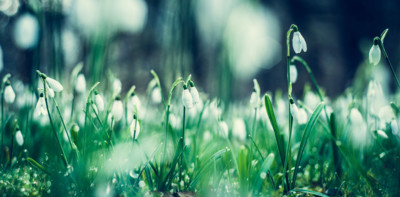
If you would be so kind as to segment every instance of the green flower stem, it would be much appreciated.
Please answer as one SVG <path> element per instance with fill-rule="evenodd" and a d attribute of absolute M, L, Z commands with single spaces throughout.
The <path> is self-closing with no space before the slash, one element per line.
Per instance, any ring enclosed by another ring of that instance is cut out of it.
<path fill-rule="evenodd" d="M 69 165 L 60 141 L 58 137 L 56 129 L 54 125 L 54 123 L 51 116 L 48 103 L 47 92 L 47 85 L 43 76 L 41 76 L 43 82 L 44 90 L 44 95 L 46 107 L 48 114 L 49 119 L 52 127 L 53 133 L 56 139 L 60 149 L 61 153 L 61 157 L 66 167 L 70 166 Z"/>
<path fill-rule="evenodd" d="M 73 147 L 71 138 L 69 133 L 67 129 L 63 118 L 59 108 L 58 104 L 55 99 L 54 97 L 52 98 L 54 105 L 55 103 L 55 106 L 59 115 L 64 129 L 67 135 L 68 139 L 71 149 L 72 150 L 74 150 Z"/>
<path fill-rule="evenodd" d="M 291 89 L 290 70 L 290 36 L 293 30 L 297 29 L 297 26 L 293 24 L 288 31 L 286 37 L 287 57 L 287 73 L 288 93 L 288 110 L 289 130 L 289 137 L 287 146 L 287 150 L 284 165 L 284 169 L 283 173 L 286 181 L 286 186 L 284 189 L 284 193 L 291 190 L 290 189 L 290 183 L 287 171 L 287 169 L 290 169 L 289 164 L 289 153 L 291 149 L 291 141 L 292 129 L 293 119 L 291 113 L 291 103 L 290 105 Z"/>
<path fill-rule="evenodd" d="M 389 65 L 392 73 L 395 79 L 397 85 L 400 90 L 400 83 L 393 66 L 390 60 L 383 44 L 383 42 L 381 38 L 377 37 L 377 38 L 379 41 L 379 46 L 382 51 L 382 52 L 385 57 L 385 58 Z"/>
<path fill-rule="evenodd" d="M 87 125 L 88 113 L 90 105 L 91 96 L 94 90 L 100 83 L 101 82 L 96 82 L 91 88 L 89 91 L 86 103 L 85 115 L 84 128 L 85 126 L 84 131 L 84 142 L 82 147 L 83 153 L 84 155 L 85 153 L 85 148 L 87 144 L 86 145 L 87 139 L 88 127 Z"/>
<path fill-rule="evenodd" d="M 179 189 L 180 187 L 180 183 L 182 179 L 183 162 L 183 155 L 185 140 L 185 118 L 186 108 L 184 105 L 183 110 L 183 120 L 182 135 L 181 152 L 180 165 L 179 182 Z"/>

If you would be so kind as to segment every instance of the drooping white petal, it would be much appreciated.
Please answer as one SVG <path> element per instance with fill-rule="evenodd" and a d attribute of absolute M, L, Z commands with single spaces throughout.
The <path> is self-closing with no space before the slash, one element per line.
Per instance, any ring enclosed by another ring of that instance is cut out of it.
<path fill-rule="evenodd" d="M 292 42 L 293 50 L 294 50 L 296 54 L 300 53 L 302 49 L 302 42 L 300 36 L 302 35 L 297 31 L 298 32 L 294 32 L 293 35 Z"/>
<path fill-rule="evenodd" d="M 161 90 L 159 87 L 155 87 L 152 91 L 151 95 L 152 101 L 156 104 L 157 104 L 161 103 L 162 99 Z"/>
<path fill-rule="evenodd" d="M 223 121 L 219 122 L 219 124 L 220 132 L 219 132 L 222 137 L 227 138 L 229 134 L 229 129 L 227 123 L 224 121 Z"/>
<path fill-rule="evenodd" d="M 113 92 L 114 94 L 118 94 L 120 93 L 122 88 L 122 84 L 120 80 L 116 78 L 115 78 L 113 82 Z"/>
<path fill-rule="evenodd" d="M 378 45 L 373 45 L 370 50 L 369 53 L 369 60 L 371 64 L 376 65 L 378 64 L 381 58 L 381 51 Z"/>
<path fill-rule="evenodd" d="M 294 103 L 292 103 L 291 106 L 291 113 L 292 115 L 295 120 L 299 120 L 300 119 L 299 116 L 299 110 L 296 104 Z"/>
<path fill-rule="evenodd" d="M 301 47 L 304 52 L 307 52 L 307 46 L 306 42 L 304 38 L 299 31 L 300 43 L 301 41 Z"/>
<path fill-rule="evenodd" d="M 51 88 L 46 89 L 48 90 L 48 94 L 52 99 L 55 95 L 54 90 Z"/>
<path fill-rule="evenodd" d="M 134 118 L 131 123 L 130 127 L 130 131 L 132 139 L 134 138 L 136 140 L 138 138 L 140 131 L 140 126 L 139 121 L 136 121 L 138 120 Z M 136 128 L 136 132 L 135 134 L 135 130 Z"/>
<path fill-rule="evenodd" d="M 378 115 L 379 113 L 379 116 L 380 120 L 384 122 L 386 125 L 386 123 L 390 123 L 393 118 L 394 120 L 395 116 L 395 115 L 391 107 L 392 106 L 386 105 L 388 106 L 381 107 L 381 110 L 380 108 Z"/>
<path fill-rule="evenodd" d="M 201 102 L 199 95 L 199 94 L 196 87 L 194 86 L 195 87 L 191 87 L 190 90 L 191 95 L 193 99 L 193 103 L 196 104 L 197 104 Z"/>
<path fill-rule="evenodd" d="M 111 111 L 111 113 L 113 116 L 115 121 L 117 121 L 121 120 L 121 119 L 123 115 L 123 104 L 121 100 L 115 100 L 113 103 Z"/>
<path fill-rule="evenodd" d="M 47 111 L 45 102 L 44 97 L 39 97 L 38 101 L 35 108 L 34 115 L 35 116 L 37 117 L 43 115 L 47 115 Z"/>
<path fill-rule="evenodd" d="M 291 83 L 295 83 L 297 80 L 298 74 L 297 69 L 295 65 L 290 65 L 290 71 L 289 69 L 290 73 L 290 79 Z"/>
<path fill-rule="evenodd" d="M 192 96 L 189 91 L 188 89 L 184 89 L 182 93 L 182 102 L 185 107 L 189 109 L 192 107 L 193 107 L 193 101 Z"/>
<path fill-rule="evenodd" d="M 104 103 L 103 98 L 100 94 L 96 94 L 95 97 L 95 103 L 99 111 L 103 111 L 104 109 Z"/>
<path fill-rule="evenodd" d="M 136 110 L 137 112 L 141 111 L 141 102 L 138 96 L 136 95 L 132 96 L 131 95 L 129 102 L 129 106 L 132 108 L 130 109 L 134 111 Z"/>
<path fill-rule="evenodd" d="M 53 79 L 49 77 L 46 77 L 46 80 L 50 88 L 51 88 L 56 92 L 61 92 L 63 90 L 63 86 L 56 80 Z"/>
<path fill-rule="evenodd" d="M 259 107 L 260 99 L 255 91 L 253 91 L 250 98 L 250 106 L 254 109 L 258 108 Z"/>
<path fill-rule="evenodd" d="M 79 93 L 85 93 L 86 89 L 86 82 L 85 77 L 82 73 L 78 75 L 76 81 L 75 86 L 75 90 Z"/>
<path fill-rule="evenodd" d="M 4 92 L 4 98 L 5 102 L 9 103 L 13 103 L 15 99 L 15 94 L 11 86 L 12 85 L 6 85 Z"/>
<path fill-rule="evenodd" d="M 20 130 L 19 129 L 16 133 L 15 137 L 17 142 L 19 146 L 22 146 L 24 142 L 22 134 Z"/>
<path fill-rule="evenodd" d="M 386 133 L 382 130 L 377 130 L 377 134 L 381 137 L 387 139 L 388 137 Z"/>

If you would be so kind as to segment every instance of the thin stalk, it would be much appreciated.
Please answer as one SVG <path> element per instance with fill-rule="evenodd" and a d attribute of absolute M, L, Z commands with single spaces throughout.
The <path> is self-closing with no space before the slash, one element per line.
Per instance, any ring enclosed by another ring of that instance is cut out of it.
<path fill-rule="evenodd" d="M 71 149 L 72 150 L 74 150 L 73 147 L 70 135 L 67 129 L 63 118 L 59 108 L 58 104 L 54 98 L 52 98 L 53 102 L 54 103 L 56 108 L 59 115 L 64 129 L 67 135 L 68 139 Z"/>
<path fill-rule="evenodd" d="M 88 128 L 87 127 L 88 111 L 89 111 L 90 101 L 91 95 L 96 87 L 98 86 L 100 82 L 96 82 L 91 88 L 89 91 L 86 104 L 85 115 L 85 119 L 84 128 L 85 126 L 84 133 L 84 142 L 82 146 L 83 154 L 85 154 L 85 150 L 87 139 Z"/>
<path fill-rule="evenodd" d="M 69 165 L 60 141 L 57 134 L 56 127 L 55 129 L 54 123 L 51 116 L 48 103 L 47 92 L 47 85 L 44 78 L 42 76 L 42 79 L 44 87 L 44 95 L 46 107 L 49 119 L 52 127 L 53 133 L 57 140 L 58 145 L 61 151 L 61 156 L 66 167 L 70 166 Z"/>
<path fill-rule="evenodd" d="M 285 192 L 290 191 L 290 184 L 287 169 L 291 167 L 288 166 L 289 160 L 289 153 L 291 150 L 291 143 L 292 127 L 293 121 L 291 113 L 291 106 L 290 101 L 291 89 L 290 70 L 290 37 L 291 33 L 294 29 L 295 27 L 297 30 L 297 26 L 293 25 L 291 25 L 291 26 L 287 33 L 286 37 L 287 57 L 287 74 L 288 94 L 288 110 L 289 130 L 289 137 L 287 146 L 285 159 L 284 166 L 284 171 L 283 173 L 286 181 L 286 185 Z"/>
<path fill-rule="evenodd" d="M 379 45 L 379 46 L 382 51 L 382 52 L 385 57 L 385 58 L 389 65 L 392 73 L 395 79 L 397 85 L 400 90 L 400 83 L 393 66 L 390 60 L 383 44 L 382 38 L 381 40 L 378 36 L 379 43 L 378 41 Z"/>
<path fill-rule="evenodd" d="M 184 105 L 183 110 L 183 120 L 182 135 L 181 152 L 182 156 L 181 154 L 180 166 L 179 181 L 179 186 L 182 179 L 183 160 L 183 151 L 184 147 L 185 133 L 185 118 L 186 108 Z"/>

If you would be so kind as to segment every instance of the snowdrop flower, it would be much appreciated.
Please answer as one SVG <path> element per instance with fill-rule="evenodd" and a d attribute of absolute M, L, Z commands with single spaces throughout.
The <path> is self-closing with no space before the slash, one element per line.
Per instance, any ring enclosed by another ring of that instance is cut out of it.
<path fill-rule="evenodd" d="M 225 121 L 221 121 L 220 123 L 219 121 L 219 125 L 218 123 L 220 130 L 220 135 L 225 138 L 227 138 L 229 134 L 229 129 L 227 123 Z"/>
<path fill-rule="evenodd" d="M 48 90 L 48 94 L 52 99 L 55 95 L 54 90 L 50 88 L 46 89 Z"/>
<path fill-rule="evenodd" d="M 299 112 L 299 110 L 293 99 L 290 99 L 291 111 L 291 113 L 294 119 L 299 121 L 300 117 Z"/>
<path fill-rule="evenodd" d="M 45 104 L 44 94 L 42 93 L 40 93 L 38 101 L 36 105 L 35 112 L 34 110 L 34 115 L 37 117 L 43 115 L 47 115 L 46 102 Z"/>
<path fill-rule="evenodd" d="M 383 106 L 385 105 L 386 101 L 381 85 L 376 81 L 375 80 L 371 80 L 369 83 L 367 93 L 367 98 L 369 103 L 368 107 L 369 113 L 376 115 L 378 115 L 378 113 Z"/>
<path fill-rule="evenodd" d="M 140 125 L 138 120 L 137 119 L 136 114 L 135 116 L 134 114 L 133 119 L 130 126 L 130 131 L 132 138 L 132 139 L 136 140 L 140 132 Z"/>
<path fill-rule="evenodd" d="M 151 96 L 152 100 L 155 104 L 158 104 L 162 102 L 162 99 L 161 90 L 158 86 L 156 87 L 152 90 Z"/>
<path fill-rule="evenodd" d="M 97 91 L 93 92 L 95 93 L 95 105 L 96 105 L 98 110 L 101 111 L 105 110 L 104 109 L 104 103 L 103 98 L 100 94 L 99 95 Z"/>
<path fill-rule="evenodd" d="M 139 112 L 141 107 L 141 102 L 138 96 L 133 92 L 130 97 L 129 101 L 129 105 L 130 105 L 132 110 L 135 111 Z"/>
<path fill-rule="evenodd" d="M 368 138 L 369 138 L 365 122 L 364 123 L 363 118 L 360 112 L 355 108 L 354 108 L 352 109 L 351 109 L 349 117 L 350 118 L 351 128 L 350 126 L 353 142 L 354 140 L 354 144 L 360 146 L 364 145 L 368 142 Z"/>
<path fill-rule="evenodd" d="M 56 80 L 53 79 L 49 77 L 46 77 L 45 79 L 51 89 L 52 89 L 56 92 L 61 92 L 63 90 L 63 86 Z"/>
<path fill-rule="evenodd" d="M 258 108 L 259 107 L 260 99 L 255 89 L 254 88 L 250 98 L 250 106 L 254 109 Z"/>
<path fill-rule="evenodd" d="M 115 78 L 113 82 L 113 89 L 114 95 L 117 94 L 119 94 L 120 93 L 122 88 L 122 84 L 120 80 L 116 78 Z"/>
<path fill-rule="evenodd" d="M 377 135 L 378 135 L 383 138 L 386 139 L 388 138 L 387 134 L 382 130 L 378 129 L 380 130 L 377 130 Z"/>
<path fill-rule="evenodd" d="M 290 65 L 290 81 L 291 83 L 295 83 L 297 80 L 298 74 L 297 69 L 295 65 Z"/>
<path fill-rule="evenodd" d="M 9 81 L 8 80 L 5 84 L 4 95 L 4 99 L 6 103 L 10 103 L 10 104 L 14 102 L 15 98 L 15 94 Z"/>
<path fill-rule="evenodd" d="M 297 55 L 299 53 L 303 50 L 305 53 L 307 50 L 307 45 L 304 38 L 303 37 L 296 27 L 294 30 L 293 37 L 292 41 L 293 49 Z"/>
<path fill-rule="evenodd" d="M 121 120 L 121 119 L 123 115 L 123 104 L 119 96 L 117 96 L 114 101 L 112 106 L 111 113 L 115 121 L 117 121 Z"/>
<path fill-rule="evenodd" d="M 232 132 L 233 136 L 237 137 L 239 140 L 243 141 L 245 140 L 247 135 L 246 130 L 245 122 L 240 118 L 234 118 L 233 123 Z"/>
<path fill-rule="evenodd" d="M 392 120 L 390 124 L 392 131 L 393 134 L 398 135 L 399 135 L 399 128 L 396 120 Z"/>
<path fill-rule="evenodd" d="M 85 93 L 86 89 L 86 83 L 85 76 L 81 73 L 77 76 L 75 86 L 75 90 L 79 93 Z"/>
<path fill-rule="evenodd" d="M 186 85 L 183 86 L 184 89 L 182 93 L 182 102 L 184 106 L 185 107 L 189 109 L 193 107 L 193 101 L 192 96 L 189 91 Z"/>
<path fill-rule="evenodd" d="M 299 110 L 298 108 L 298 118 L 297 120 L 299 124 L 306 124 L 307 122 L 307 118 L 308 120 L 307 114 L 304 108 L 300 108 Z"/>
<path fill-rule="evenodd" d="M 195 104 L 201 103 L 201 98 L 200 100 L 199 94 L 196 87 L 194 85 L 193 81 L 189 81 L 190 89 L 190 93 L 192 97 L 194 105 Z"/>
<path fill-rule="evenodd" d="M 16 140 L 19 146 L 22 146 L 24 142 L 22 134 L 20 130 L 21 129 L 17 129 L 17 131 L 15 135 Z"/>
<path fill-rule="evenodd" d="M 374 65 L 377 65 L 379 62 L 381 58 L 381 52 L 380 48 L 378 44 L 379 40 L 378 39 L 374 39 L 373 45 L 372 46 L 369 52 L 369 62 Z"/>
<path fill-rule="evenodd" d="M 14 34 L 14 40 L 17 46 L 22 49 L 28 49 L 33 47 L 36 46 L 39 36 L 39 24 L 37 20 L 33 15 L 29 14 L 24 14 L 18 18 L 15 25 Z"/>

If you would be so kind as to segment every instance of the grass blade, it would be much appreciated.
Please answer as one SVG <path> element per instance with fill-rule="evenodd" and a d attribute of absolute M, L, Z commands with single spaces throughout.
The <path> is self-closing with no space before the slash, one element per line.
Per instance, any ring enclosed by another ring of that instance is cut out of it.
<path fill-rule="evenodd" d="M 293 192 L 299 192 L 309 194 L 311 194 L 315 196 L 326 197 L 330 197 L 326 194 L 310 190 L 304 189 L 294 189 L 290 191 Z"/>
<path fill-rule="evenodd" d="M 263 162 L 261 167 L 256 175 L 259 176 L 256 178 L 255 187 L 253 189 L 253 194 L 255 194 L 259 192 L 263 180 L 259 175 L 263 172 L 268 173 L 273 161 L 274 161 L 275 157 L 272 153 L 267 156 L 267 157 Z M 273 181 L 272 176 L 270 176 L 271 178 L 272 183 L 274 184 Z"/>
<path fill-rule="evenodd" d="M 285 152 L 283 134 L 282 136 L 279 130 L 278 123 L 277 125 L 275 114 L 272 105 L 272 103 L 268 94 L 265 94 L 264 99 L 265 103 L 265 107 L 271 124 L 273 128 L 277 144 L 278 150 L 282 164 L 282 166 L 284 165 L 285 157 Z"/>
<path fill-rule="evenodd" d="M 292 180 L 292 188 L 296 187 L 295 186 L 296 178 L 299 168 L 302 156 L 310 134 L 321 112 L 323 108 L 324 104 L 322 103 L 320 103 L 316 108 L 310 118 L 308 122 L 304 131 L 302 139 L 300 145 L 299 151 L 298 153 L 296 162 L 293 176 Z"/>

